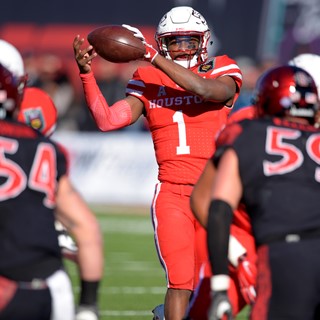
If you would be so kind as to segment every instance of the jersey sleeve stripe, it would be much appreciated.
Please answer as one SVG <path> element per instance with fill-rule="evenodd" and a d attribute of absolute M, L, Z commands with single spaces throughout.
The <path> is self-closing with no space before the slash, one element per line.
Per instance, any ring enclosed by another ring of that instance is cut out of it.
<path fill-rule="evenodd" d="M 238 78 L 242 80 L 242 75 L 241 74 L 237 72 L 235 72 L 231 73 L 224 74 L 221 76 L 233 76 Z"/>
<path fill-rule="evenodd" d="M 145 88 L 145 85 L 143 81 L 133 80 L 129 80 L 128 85 L 132 85 Z"/>
<path fill-rule="evenodd" d="M 128 94 L 140 97 L 143 95 L 143 92 L 135 89 L 130 88 L 126 88 L 126 94 Z"/>

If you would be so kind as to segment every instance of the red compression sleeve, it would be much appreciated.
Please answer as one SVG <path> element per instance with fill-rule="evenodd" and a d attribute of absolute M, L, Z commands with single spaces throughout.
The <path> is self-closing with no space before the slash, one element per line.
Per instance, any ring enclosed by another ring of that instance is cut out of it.
<path fill-rule="evenodd" d="M 82 81 L 86 102 L 93 117 L 98 127 L 102 131 L 109 131 L 118 129 L 127 126 L 131 124 L 132 116 L 131 110 L 130 106 L 126 100 L 121 100 L 109 107 L 108 103 L 103 96 L 97 84 L 92 71 L 88 74 L 79 74 Z"/>

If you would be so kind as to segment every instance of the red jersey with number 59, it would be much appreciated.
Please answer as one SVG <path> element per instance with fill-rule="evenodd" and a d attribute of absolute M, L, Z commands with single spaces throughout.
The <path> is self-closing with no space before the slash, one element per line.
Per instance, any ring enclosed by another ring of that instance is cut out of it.
<path fill-rule="evenodd" d="M 199 97 L 181 88 L 163 72 L 152 66 L 138 68 L 129 82 L 127 88 L 127 94 L 137 97 L 145 104 L 145 115 L 152 135 L 156 157 L 159 167 L 159 173 L 158 178 L 160 182 L 167 182 L 177 184 L 188 184 L 193 185 L 197 180 L 207 161 L 215 150 L 215 138 L 217 133 L 226 122 L 230 109 L 223 104 L 210 101 L 204 101 Z M 236 101 L 242 82 L 241 72 L 235 61 L 225 55 L 209 59 L 201 65 L 192 69 L 194 73 L 204 78 L 215 78 L 223 76 L 229 76 L 233 78 L 237 85 Z"/>

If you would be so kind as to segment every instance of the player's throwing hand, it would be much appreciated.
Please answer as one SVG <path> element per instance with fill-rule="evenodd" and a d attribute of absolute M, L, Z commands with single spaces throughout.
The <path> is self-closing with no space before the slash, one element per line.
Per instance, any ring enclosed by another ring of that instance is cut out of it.
<path fill-rule="evenodd" d="M 153 48 L 153 46 L 147 43 L 145 38 L 142 33 L 138 28 L 133 27 L 129 25 L 123 24 L 122 26 L 127 29 L 134 33 L 134 36 L 142 41 L 142 42 L 145 46 L 146 50 L 146 54 L 144 55 L 144 59 L 152 63 L 155 58 L 158 54 L 158 52 L 157 50 Z"/>

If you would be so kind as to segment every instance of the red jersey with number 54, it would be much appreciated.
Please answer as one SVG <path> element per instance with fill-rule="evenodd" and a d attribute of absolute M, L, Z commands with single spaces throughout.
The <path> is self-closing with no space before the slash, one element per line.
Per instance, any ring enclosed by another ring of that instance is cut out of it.
<path fill-rule="evenodd" d="M 177 184 L 195 184 L 207 161 L 215 150 L 215 138 L 217 133 L 226 122 L 231 108 L 219 103 L 204 100 L 180 87 L 163 72 L 152 66 L 138 68 L 129 82 L 127 88 L 127 95 L 137 96 L 145 105 L 145 115 L 152 135 L 156 157 L 159 167 L 159 173 L 158 178 L 160 182 L 167 182 Z M 237 91 L 234 101 L 238 96 L 242 82 L 242 74 L 235 61 L 225 55 L 209 59 L 203 64 L 192 69 L 194 73 L 204 78 L 215 78 L 223 76 L 231 76 L 237 84 Z"/>

